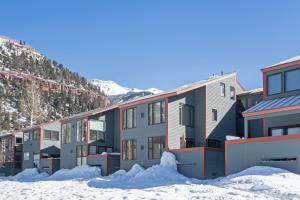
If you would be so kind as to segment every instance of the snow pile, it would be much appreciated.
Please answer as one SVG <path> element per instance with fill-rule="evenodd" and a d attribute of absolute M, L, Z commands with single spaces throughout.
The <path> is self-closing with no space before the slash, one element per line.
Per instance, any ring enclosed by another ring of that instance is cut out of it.
<path fill-rule="evenodd" d="M 48 177 L 49 175 L 46 173 L 39 173 L 37 169 L 35 168 L 31 168 L 33 169 L 26 169 L 23 171 L 14 176 L 7 177 L 3 178 L 3 180 L 7 180 L 16 181 L 24 182 L 39 181 L 44 179 Z"/>
<path fill-rule="evenodd" d="M 48 178 L 48 180 L 56 180 L 58 181 L 76 179 L 81 179 L 86 180 L 94 178 L 101 176 L 101 169 L 97 167 L 91 167 L 87 165 L 82 165 L 84 166 L 78 166 L 72 169 L 62 169 L 58 171 Z"/>
<path fill-rule="evenodd" d="M 113 174 L 107 177 L 100 178 L 89 181 L 89 186 L 100 188 L 120 188 L 124 189 L 135 188 L 145 188 L 166 185 L 181 183 L 184 183 L 190 180 L 177 172 L 177 168 L 175 156 L 171 153 L 167 152 L 164 152 L 161 159 L 161 163 L 159 165 L 155 165 L 146 169 L 137 164 L 133 165 L 133 167 L 127 172 L 123 170 L 120 170 Z"/>
<path fill-rule="evenodd" d="M 252 167 L 245 170 L 239 173 L 234 174 L 224 178 L 214 184 L 215 186 L 222 187 L 228 189 L 233 189 L 241 191 L 248 192 L 255 194 L 270 196 L 273 198 L 288 199 L 300 199 L 300 185 L 299 187 L 300 180 L 300 176 L 292 173 L 286 170 L 275 168 L 270 167 L 256 166 L 257 167 Z"/>
<path fill-rule="evenodd" d="M 226 140 L 237 140 L 242 139 L 240 137 L 236 136 L 226 135 Z"/>

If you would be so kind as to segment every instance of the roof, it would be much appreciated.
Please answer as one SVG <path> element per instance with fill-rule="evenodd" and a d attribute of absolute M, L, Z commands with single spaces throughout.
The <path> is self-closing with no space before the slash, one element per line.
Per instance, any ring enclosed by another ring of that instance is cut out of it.
<path fill-rule="evenodd" d="M 245 111 L 243 113 L 244 116 L 251 116 L 256 113 L 259 114 L 259 113 L 263 114 L 263 112 L 275 110 L 276 111 L 283 111 L 288 110 L 283 108 L 298 108 L 300 105 L 300 95 L 296 95 L 298 96 L 294 96 L 279 98 L 267 100 L 265 100 L 252 107 Z"/>
<path fill-rule="evenodd" d="M 260 70 L 265 71 L 270 71 L 274 70 L 278 68 L 284 67 L 288 67 L 294 65 L 300 64 L 300 55 L 298 56 L 292 57 L 288 59 L 272 65 L 264 67 Z"/>
<path fill-rule="evenodd" d="M 113 104 L 113 105 L 102 108 L 99 108 L 92 110 L 80 113 L 66 117 L 63 118 L 58 121 L 68 121 L 73 119 L 82 118 L 97 114 L 107 111 L 117 108 L 119 104 Z"/>
<path fill-rule="evenodd" d="M 187 92 L 200 88 L 212 83 L 234 76 L 236 77 L 236 72 L 232 72 L 234 73 L 230 73 L 219 76 L 212 76 L 205 80 L 200 81 L 185 85 L 169 91 L 164 92 L 154 95 L 149 95 L 132 100 L 127 101 L 120 104 L 119 107 L 126 107 L 144 102 L 149 102 L 155 99 L 161 99 L 167 97 L 174 96 Z"/>
<path fill-rule="evenodd" d="M 263 88 L 257 88 L 255 89 L 244 91 L 238 94 L 239 95 L 250 95 L 254 94 L 261 93 L 263 92 Z"/>

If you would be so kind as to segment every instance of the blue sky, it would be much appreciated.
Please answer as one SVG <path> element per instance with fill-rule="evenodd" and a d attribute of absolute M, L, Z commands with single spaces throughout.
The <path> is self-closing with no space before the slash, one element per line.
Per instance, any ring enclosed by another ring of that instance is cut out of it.
<path fill-rule="evenodd" d="M 50 58 L 62 63 L 69 68 L 88 78 L 97 78 L 105 80 L 113 80 L 125 86 L 142 88 L 155 87 L 165 90 L 171 89 L 184 84 L 204 79 L 213 74 L 219 74 L 223 71 L 228 72 L 237 71 L 239 80 L 248 90 L 262 85 L 260 68 L 300 54 L 300 1 L 294 0 L 277 1 L 273 0 L 244 1 L 196 0 L 181 1 L 171 0 L 142 0 L 73 1 L 51 0 L 45 1 L 31 0 L 23 1 L 11 0 L 1 2 L 0 22 L 0 34 L 23 40 Z"/>

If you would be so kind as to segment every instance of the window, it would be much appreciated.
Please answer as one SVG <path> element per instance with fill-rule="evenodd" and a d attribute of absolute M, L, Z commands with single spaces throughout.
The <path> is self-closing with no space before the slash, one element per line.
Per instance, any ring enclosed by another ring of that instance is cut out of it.
<path fill-rule="evenodd" d="M 33 159 L 34 167 L 39 167 L 40 158 L 40 154 L 38 153 L 34 153 L 33 155 Z"/>
<path fill-rule="evenodd" d="M 136 140 L 123 140 L 122 145 L 122 159 L 125 160 L 136 160 L 136 156 L 137 146 Z"/>
<path fill-rule="evenodd" d="M 225 97 L 225 84 L 224 83 L 220 83 L 220 93 L 221 97 Z"/>
<path fill-rule="evenodd" d="M 284 129 L 280 128 L 276 129 L 271 129 L 271 136 L 280 136 L 284 134 Z"/>
<path fill-rule="evenodd" d="M 122 124 L 123 129 L 128 129 L 135 128 L 136 126 L 136 108 L 131 108 L 129 109 L 123 110 L 122 113 Z"/>
<path fill-rule="evenodd" d="M 191 138 L 186 138 L 185 136 L 181 136 L 183 137 L 180 137 L 180 149 L 186 148 L 190 148 L 195 147 L 195 139 Z"/>
<path fill-rule="evenodd" d="M 148 140 L 148 158 L 149 160 L 156 159 L 160 159 L 165 149 L 165 136 L 158 136 L 156 137 L 149 137 Z"/>
<path fill-rule="evenodd" d="M 62 127 L 62 142 L 63 144 L 67 144 L 71 142 L 71 132 L 72 124 L 70 123 L 66 123 L 68 124 L 63 124 Z"/>
<path fill-rule="evenodd" d="M 269 95 L 273 95 L 278 94 L 282 92 L 282 73 L 280 73 L 276 74 L 267 76 L 267 94 Z"/>
<path fill-rule="evenodd" d="M 166 105 L 165 101 L 158 101 L 160 102 L 151 103 L 153 104 L 148 104 L 148 124 L 151 125 L 163 123 L 165 123 L 166 117 Z"/>
<path fill-rule="evenodd" d="M 25 132 L 23 135 L 24 141 L 28 141 L 30 136 L 30 133 L 29 132 Z"/>
<path fill-rule="evenodd" d="M 274 136 L 287 135 L 300 134 L 300 125 L 293 125 L 293 126 L 277 127 L 275 127 L 269 128 L 269 136 Z"/>
<path fill-rule="evenodd" d="M 300 90 L 300 69 L 296 69 L 294 70 L 286 71 L 285 74 L 285 91 L 287 92 L 291 91 Z"/>
<path fill-rule="evenodd" d="M 46 140 L 51 140 L 51 131 L 47 130 L 44 130 L 44 135 L 43 139 Z"/>
<path fill-rule="evenodd" d="M 25 152 L 23 157 L 24 161 L 28 161 L 29 160 L 29 156 L 30 156 L 29 152 Z"/>
<path fill-rule="evenodd" d="M 77 166 L 84 165 L 86 164 L 86 155 L 87 157 L 86 145 L 78 145 L 76 148 L 76 154 L 77 162 Z"/>
<path fill-rule="evenodd" d="M 104 142 L 105 140 L 105 136 L 104 132 L 94 130 L 90 130 L 90 139 L 91 141 L 95 141 Z"/>
<path fill-rule="evenodd" d="M 179 124 L 191 127 L 194 127 L 194 106 L 183 104 L 182 103 L 179 107 Z"/>
<path fill-rule="evenodd" d="M 288 136 L 289 135 L 296 134 L 300 134 L 300 127 L 291 127 L 293 128 L 288 128 L 287 131 Z"/>
<path fill-rule="evenodd" d="M 59 132 L 55 131 L 45 130 L 43 132 L 44 134 L 42 135 L 44 135 L 43 139 L 46 140 L 58 141 L 59 139 Z"/>
<path fill-rule="evenodd" d="M 16 137 L 16 144 L 22 144 L 22 138 L 18 137 Z"/>
<path fill-rule="evenodd" d="M 76 122 L 77 128 L 77 142 L 81 142 L 86 141 L 86 134 L 87 124 L 87 120 L 85 119 L 81 120 L 80 120 Z"/>
<path fill-rule="evenodd" d="M 40 138 L 40 131 L 41 130 L 37 129 L 33 131 L 33 140 L 39 140 Z"/>
<path fill-rule="evenodd" d="M 216 109 L 212 109 L 212 119 L 213 121 L 217 121 L 217 117 L 218 119 L 217 115 L 218 116 L 217 114 L 217 110 Z"/>
<path fill-rule="evenodd" d="M 230 86 L 230 99 L 235 100 L 236 96 L 235 88 L 232 86 Z"/>
<path fill-rule="evenodd" d="M 90 140 L 93 141 L 97 141 L 104 142 L 105 140 L 105 133 L 104 133 L 106 130 L 105 120 L 90 120 Z"/>

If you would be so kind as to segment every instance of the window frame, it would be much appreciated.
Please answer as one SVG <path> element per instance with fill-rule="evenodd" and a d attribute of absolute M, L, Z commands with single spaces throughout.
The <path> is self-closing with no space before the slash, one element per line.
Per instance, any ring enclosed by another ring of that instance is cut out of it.
<path fill-rule="evenodd" d="M 179 107 L 179 124 L 185 126 L 193 128 L 195 127 L 195 106 L 187 104 L 180 104 Z M 186 119 L 185 120 L 185 115 L 187 111 L 188 113 L 188 115 L 186 115 L 190 118 Z M 191 123 L 186 123 L 189 121 Z"/>
<path fill-rule="evenodd" d="M 88 148 L 87 150 L 87 145 L 76 145 L 76 166 L 81 166 L 86 164 L 87 158 L 88 154 L 87 156 Z M 78 149 L 80 149 L 80 156 L 78 153 Z M 80 159 L 80 164 L 78 164 L 78 160 Z M 84 153 L 84 149 L 85 147 L 85 151 Z M 83 162 L 84 161 L 86 162 Z"/>
<path fill-rule="evenodd" d="M 284 82 L 284 77 L 282 72 L 277 72 L 279 73 L 270 74 L 266 75 L 266 85 L 267 83 L 266 88 L 267 86 L 266 90 L 267 96 L 272 96 L 276 95 L 283 94 L 284 90 L 284 84 L 283 86 Z M 276 75 L 280 75 L 281 79 L 280 83 L 281 91 L 277 93 L 270 94 L 269 91 L 269 77 L 276 76 Z"/>
<path fill-rule="evenodd" d="M 154 125 L 166 123 L 166 102 L 165 100 L 161 100 L 159 101 L 153 102 L 148 104 L 148 124 L 149 126 Z M 155 110 L 156 112 L 155 106 L 158 102 L 159 104 L 159 122 L 156 122 L 155 117 L 156 119 Z"/>
<path fill-rule="evenodd" d="M 225 98 L 226 96 L 226 84 L 222 82 L 220 82 L 220 96 Z"/>
<path fill-rule="evenodd" d="M 284 77 L 284 85 L 283 89 L 285 93 L 293 92 L 298 91 L 300 91 L 300 86 L 299 89 L 289 90 L 289 92 L 286 88 L 287 82 L 286 74 L 289 72 L 295 71 L 299 71 L 300 74 L 300 68 L 294 68 L 296 69 L 291 69 L 286 71 L 285 70 L 283 75 Z"/>
<path fill-rule="evenodd" d="M 280 136 L 289 135 L 288 133 L 288 129 L 291 128 L 300 128 L 300 124 L 294 124 L 296 125 L 283 126 L 273 127 L 269 127 L 268 130 L 268 136 L 271 137 L 275 137 L 273 136 L 272 136 L 271 132 L 273 131 L 271 130 L 278 129 L 283 129 L 283 134 Z M 298 133 L 292 135 L 294 135 L 300 134 L 300 132 Z M 289 134 L 291 135 L 293 134 Z"/>
<path fill-rule="evenodd" d="M 232 100 L 236 100 L 236 90 L 234 86 L 230 86 L 230 99 Z M 232 97 L 232 93 L 233 91 L 233 95 Z"/>
<path fill-rule="evenodd" d="M 137 140 L 135 139 L 125 139 L 127 140 L 122 140 L 122 160 L 124 161 L 133 160 L 137 160 Z M 130 157 L 127 155 L 129 155 L 126 150 L 130 150 L 130 148 L 127 148 L 127 147 L 130 142 L 132 146 L 131 148 L 131 152 L 130 153 L 132 154 L 131 159 L 127 158 Z"/>
<path fill-rule="evenodd" d="M 162 155 L 166 148 L 166 137 L 164 136 L 154 136 L 152 137 L 148 137 L 148 160 L 157 160 L 161 159 Z M 154 152 L 154 144 L 156 144 L 152 141 L 154 141 L 154 138 L 159 138 L 159 144 L 160 150 L 159 154 L 160 154 L 159 158 L 154 157 L 155 153 Z M 150 139 L 151 141 L 151 148 L 150 145 Z"/>
<path fill-rule="evenodd" d="M 132 108 L 129 108 L 122 110 L 122 128 L 123 130 L 136 128 L 137 124 L 136 122 L 137 118 L 136 109 L 138 108 L 134 107 L 130 107 Z M 128 124 L 128 111 L 131 110 L 132 110 L 132 118 L 131 116 L 132 123 L 132 127 L 129 127 Z"/>
<path fill-rule="evenodd" d="M 212 109 L 212 121 L 213 121 L 217 122 L 218 120 L 218 110 L 216 109 Z"/>

